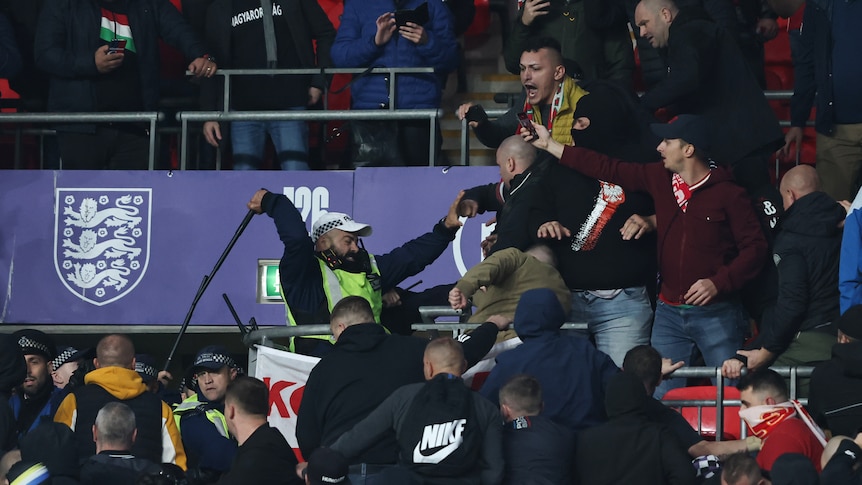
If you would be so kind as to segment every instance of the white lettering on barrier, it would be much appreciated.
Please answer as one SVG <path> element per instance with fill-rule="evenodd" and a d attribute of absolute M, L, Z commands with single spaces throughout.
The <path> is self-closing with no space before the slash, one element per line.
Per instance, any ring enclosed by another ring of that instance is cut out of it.
<path fill-rule="evenodd" d="M 469 269 L 463 258 L 461 243 L 462 243 L 462 235 L 464 231 L 463 225 L 466 224 L 467 218 L 465 217 L 458 218 L 460 219 L 463 228 L 459 229 L 452 244 L 452 248 L 455 265 L 458 270 L 460 275 L 463 276 Z M 484 259 L 481 248 L 481 242 L 495 230 L 496 223 L 489 225 L 481 224 L 480 240 L 469 250 L 475 250 L 479 252 L 480 262 Z"/>
<path fill-rule="evenodd" d="M 309 215 L 311 223 L 329 210 L 330 196 L 328 188 L 323 186 L 319 186 L 312 188 L 304 186 L 294 187 L 286 185 L 283 189 L 283 193 L 294 205 L 300 213 L 303 221 L 309 223 Z"/>

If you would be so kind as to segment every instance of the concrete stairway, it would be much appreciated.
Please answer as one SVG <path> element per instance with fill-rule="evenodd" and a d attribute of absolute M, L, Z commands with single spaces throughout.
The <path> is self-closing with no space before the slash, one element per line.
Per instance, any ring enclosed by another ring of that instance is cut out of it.
<path fill-rule="evenodd" d="M 498 16 L 492 16 L 489 32 L 481 36 L 468 37 L 463 40 L 465 46 L 463 64 L 466 70 L 467 84 L 465 93 L 457 93 L 457 77 L 455 73 L 450 75 L 441 104 L 445 116 L 441 119 L 441 129 L 443 137 L 443 152 L 449 160 L 450 164 L 460 164 L 461 149 L 460 144 L 461 124 L 455 113 L 461 104 L 469 102 L 482 105 L 487 109 L 504 109 L 507 105 L 495 103 L 493 99 L 495 93 L 515 93 L 521 90 L 519 76 L 509 74 L 505 69 L 501 56 L 502 48 L 502 40 Z M 470 165 L 495 165 L 494 150 L 488 148 L 476 139 L 471 130 L 470 143 Z"/>

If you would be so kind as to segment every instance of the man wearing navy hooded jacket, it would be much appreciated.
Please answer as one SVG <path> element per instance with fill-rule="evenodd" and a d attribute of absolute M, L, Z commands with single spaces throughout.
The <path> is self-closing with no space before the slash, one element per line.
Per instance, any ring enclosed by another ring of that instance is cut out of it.
<path fill-rule="evenodd" d="M 597 350 L 587 338 L 560 335 L 560 328 L 567 317 L 553 291 L 543 288 L 528 291 L 523 294 L 515 312 L 514 326 L 523 344 L 498 356 L 496 364 L 479 392 L 497 405 L 500 388 L 516 374 L 526 373 L 537 377 L 544 391 L 544 410 L 542 414 L 577 432 L 606 421 L 606 415 L 603 407 L 606 384 L 619 370 L 609 356 Z"/>

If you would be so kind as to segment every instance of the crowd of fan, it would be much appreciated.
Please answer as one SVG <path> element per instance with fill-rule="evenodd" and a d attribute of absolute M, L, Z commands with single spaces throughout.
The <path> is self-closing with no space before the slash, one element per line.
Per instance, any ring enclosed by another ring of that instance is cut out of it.
<path fill-rule="evenodd" d="M 108 335 L 90 353 L 69 349 L 58 353 L 48 336 L 28 329 L 3 338 L 1 392 L 11 395 L 2 426 L 4 472 L 10 483 L 166 483 L 182 478 L 195 483 L 620 483 L 859 483 L 862 310 L 859 207 L 859 138 L 862 110 L 857 50 L 862 2 L 808 1 L 798 55 L 790 132 L 784 135 L 762 91 L 762 42 L 776 31 L 765 2 L 703 1 L 708 10 L 670 0 L 554 2 L 526 0 L 520 6 L 503 53 L 508 70 L 518 70 L 524 90 L 509 113 L 493 121 L 472 102 L 457 109 L 483 143 L 495 149 L 502 182 L 465 190 L 431 232 L 375 259 L 359 243 L 372 229 L 336 212 L 315 221 L 311 239 L 290 200 L 261 189 L 248 206 L 273 218 L 285 247 L 280 279 L 290 324 L 329 322 L 333 335 L 295 339 L 295 350 L 323 357 L 310 374 L 298 414 L 295 439 L 308 464 L 299 464 L 283 435 L 267 424 L 269 392 L 263 382 L 247 377 L 225 349 L 205 346 L 197 355 L 179 396 L 169 397 L 153 363 L 138 355 L 129 337 Z M 443 76 L 458 65 L 451 2 L 409 0 L 393 6 L 384 0 L 349 0 L 336 32 L 317 2 L 215 0 L 190 24 L 163 0 L 45 1 L 38 20 L 12 8 L 17 25 L 29 18 L 34 65 L 50 75 L 46 109 L 64 112 L 153 110 L 159 99 L 157 37 L 177 46 L 190 61 L 206 110 L 225 107 L 217 68 L 372 67 L 433 67 Z M 396 286 L 438 258 L 468 216 L 497 211 L 495 232 L 481 244 L 487 258 L 456 283 L 415 298 L 463 310 L 475 304 L 478 328 L 459 341 L 397 335 L 409 318 L 388 326 L 386 314 L 410 296 Z M 754 435 L 743 440 L 708 442 L 657 399 L 685 381 L 664 376 L 701 361 L 737 381 L 742 403 L 740 415 Z M 132 125 L 57 126 L 64 168 L 142 168 L 147 134 Z M 233 122 L 230 129 L 235 168 L 258 168 L 268 133 L 282 169 L 308 168 L 307 132 L 303 122 Z M 231 110 L 300 110 L 317 103 L 328 79 L 320 75 L 284 81 L 264 76 L 234 84 Z M 351 104 L 358 109 L 440 107 L 441 75 L 402 75 L 392 101 L 386 75 L 355 76 Z M 422 165 L 429 136 L 427 124 L 366 125 L 367 132 L 392 135 L 375 143 L 398 151 L 362 164 Z M 777 189 L 768 181 L 767 158 L 797 144 L 815 101 L 818 163 L 788 170 Z M 521 344 L 502 353 L 477 394 L 463 385 L 462 373 L 483 358 L 512 322 Z M 641 38 L 641 61 L 655 54 L 642 98 L 632 92 L 633 53 L 624 26 L 629 19 Z M 818 365 L 811 379 L 800 381 L 799 394 L 810 399 L 806 410 L 769 365 Z M 203 125 L 207 142 L 220 147 L 225 127 L 213 121 Z M 565 321 L 587 324 L 587 335 L 567 335 L 559 330 Z M 4 40 L 5 67 L 15 72 L 15 53 Z M 657 111 L 676 119 L 656 124 Z M 334 299 L 329 275 L 342 292 Z"/>

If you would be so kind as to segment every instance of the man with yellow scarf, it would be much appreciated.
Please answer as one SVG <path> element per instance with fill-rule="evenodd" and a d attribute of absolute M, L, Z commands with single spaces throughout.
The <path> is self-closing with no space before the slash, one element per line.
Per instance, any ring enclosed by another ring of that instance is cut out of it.
<path fill-rule="evenodd" d="M 574 79 L 567 75 L 560 49 L 560 44 L 553 38 L 544 37 L 532 39 L 526 44 L 520 59 L 520 76 L 524 91 L 520 100 L 503 116 L 493 121 L 489 120 L 480 106 L 467 103 L 460 106 L 458 112 L 459 119 L 467 119 L 479 140 L 488 147 L 497 148 L 505 138 L 518 133 L 519 125 L 517 114 L 521 112 L 526 113 L 529 119 L 548 128 L 554 140 L 566 145 L 572 144 L 571 130 L 574 122 L 574 112 L 578 100 L 588 93 Z"/>

